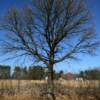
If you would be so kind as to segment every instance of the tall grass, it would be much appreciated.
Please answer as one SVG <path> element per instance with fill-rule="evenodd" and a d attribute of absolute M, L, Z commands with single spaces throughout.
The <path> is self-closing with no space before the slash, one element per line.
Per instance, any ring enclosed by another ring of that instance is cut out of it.
<path fill-rule="evenodd" d="M 17 80 L 0 80 L 0 100 L 49 100 L 48 96 L 47 96 L 41 93 L 44 91 L 46 91 L 47 87 L 47 82 L 42 80 L 43 81 L 36 80 L 38 81 L 30 80 L 19 80 L 21 81 Z M 93 94 L 91 91 L 91 93 L 87 92 L 82 93 L 78 93 L 70 89 L 80 88 L 79 89 L 81 90 L 82 88 L 89 89 L 97 89 L 99 90 L 100 88 L 100 81 L 77 81 L 71 80 L 73 81 L 55 81 L 55 92 L 56 100 L 100 100 L 100 91 L 98 91 L 97 92 L 94 90 Z M 67 91 L 67 89 L 69 89 L 72 91 Z"/>

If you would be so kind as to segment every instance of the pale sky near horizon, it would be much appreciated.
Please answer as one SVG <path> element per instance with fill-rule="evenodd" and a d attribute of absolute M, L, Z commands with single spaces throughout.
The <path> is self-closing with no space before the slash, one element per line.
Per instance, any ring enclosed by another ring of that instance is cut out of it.
<path fill-rule="evenodd" d="M 66 72 L 77 72 L 81 70 L 89 69 L 95 67 L 100 67 L 100 55 L 98 50 L 98 55 L 93 57 L 89 56 L 84 56 L 86 55 L 81 56 L 82 60 L 77 62 L 71 61 L 73 62 L 69 61 L 71 62 L 63 62 L 56 65 L 55 64 L 55 68 L 58 72 L 60 70 L 64 70 Z M 92 14 L 94 23 L 96 24 L 96 32 L 99 33 L 100 31 L 100 0 L 86 0 L 88 8 L 89 8 Z M 28 4 L 29 0 L 0 0 L 0 15 L 1 15 L 8 9 L 13 6 L 16 6 L 23 7 L 23 6 Z M 8 61 L 10 62 L 0 62 L 0 64 L 4 64 L 8 65 L 15 66 L 13 62 L 12 64 L 12 61 Z M 28 62 L 28 66 L 29 64 L 31 62 Z M 1 57 L 0 57 L 1 60 L 3 58 Z M 0 37 L 2 37 L 1 35 L 0 33 Z M 1 34 L 1 30 L 0 32 Z"/>

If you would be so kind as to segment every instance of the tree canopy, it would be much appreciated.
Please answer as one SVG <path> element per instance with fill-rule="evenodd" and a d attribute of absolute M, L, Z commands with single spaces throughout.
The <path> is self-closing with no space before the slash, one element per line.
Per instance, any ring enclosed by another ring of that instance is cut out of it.
<path fill-rule="evenodd" d="M 1 26 L 3 30 L 7 30 L 8 32 L 6 36 L 5 40 L 2 41 L 1 46 L 2 46 L 1 51 L 3 51 L 3 53 L 13 53 L 14 57 L 19 57 L 26 56 L 34 58 L 36 61 L 44 63 L 48 68 L 48 77 L 49 91 L 51 95 L 53 91 L 53 68 L 54 64 L 61 62 L 65 60 L 72 59 L 76 60 L 77 59 L 79 54 L 91 54 L 93 55 L 99 44 L 95 30 L 94 26 L 91 22 L 91 15 L 86 5 L 84 0 L 33 0 L 33 5 L 20 10 L 16 8 L 13 8 L 9 10 L 2 21 L 2 22 Z"/>

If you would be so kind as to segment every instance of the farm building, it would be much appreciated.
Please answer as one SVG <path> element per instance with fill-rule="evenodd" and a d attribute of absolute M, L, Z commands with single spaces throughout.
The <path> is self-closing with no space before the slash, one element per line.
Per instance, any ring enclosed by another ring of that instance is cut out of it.
<path fill-rule="evenodd" d="M 11 70 L 10 66 L 6 66 L 0 65 L 0 79 L 6 79 L 10 78 L 10 70 Z"/>
<path fill-rule="evenodd" d="M 67 78 L 67 80 L 74 80 L 74 75 L 73 74 L 69 72 L 69 73 L 66 74 Z"/>
<path fill-rule="evenodd" d="M 69 72 L 65 74 L 62 72 L 60 72 L 60 75 L 59 80 L 74 80 L 75 79 L 75 75 L 73 73 Z"/>

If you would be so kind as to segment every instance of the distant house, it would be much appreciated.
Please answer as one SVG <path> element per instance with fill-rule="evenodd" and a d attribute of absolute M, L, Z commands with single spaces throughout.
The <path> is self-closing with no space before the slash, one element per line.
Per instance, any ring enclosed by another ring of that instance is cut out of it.
<path fill-rule="evenodd" d="M 74 76 L 75 78 L 74 74 L 73 74 L 70 72 L 69 72 L 65 74 L 62 72 L 60 72 L 59 80 L 74 80 L 75 79 Z"/>
<path fill-rule="evenodd" d="M 10 66 L 6 66 L 0 65 L 0 79 L 9 79 L 10 77 L 10 70 L 11 70 Z"/>
<path fill-rule="evenodd" d="M 69 73 L 66 74 L 67 80 L 74 80 L 74 75 L 73 74 L 69 72 Z"/>

